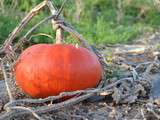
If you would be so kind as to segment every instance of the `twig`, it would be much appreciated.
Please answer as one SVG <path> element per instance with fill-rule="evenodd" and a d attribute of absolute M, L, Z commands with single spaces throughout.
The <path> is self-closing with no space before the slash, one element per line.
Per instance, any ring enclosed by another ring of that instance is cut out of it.
<path fill-rule="evenodd" d="M 84 93 L 82 94 L 86 93 L 90 93 L 88 92 L 93 90 L 77 90 L 79 91 L 69 92 L 64 92 L 57 96 L 52 96 L 42 99 L 21 99 L 15 100 L 6 104 L 4 107 L 4 109 L 8 107 L 14 106 L 22 104 L 30 104 L 28 103 L 33 104 L 37 104 L 44 103 L 49 101 L 53 101 L 61 98 L 67 96 L 73 96 L 77 94 Z"/>
<path fill-rule="evenodd" d="M 10 107 L 10 109 L 15 110 L 22 110 L 30 112 L 33 116 L 39 120 L 45 120 L 42 118 L 32 110 L 32 109 L 20 106 L 16 106 L 14 107 Z"/>
<path fill-rule="evenodd" d="M 56 28 L 56 43 L 59 44 L 63 42 L 64 37 L 63 32 L 64 34 L 64 30 L 60 27 L 57 27 L 56 24 L 57 20 L 53 19 L 52 19 L 51 23 L 52 21 L 52 26 L 55 31 Z M 57 15 L 57 12 L 56 7 L 55 9 L 51 1 L 52 0 L 48 0 L 47 5 L 52 15 Z M 63 6 L 62 4 L 62 8 L 63 10 Z M 59 12 L 58 14 L 60 14 Z M 64 3 L 65 3 L 65 2 L 64 1 Z M 61 13 L 61 10 L 60 11 Z"/>
<path fill-rule="evenodd" d="M 34 16 L 38 14 L 38 10 L 39 12 L 45 5 L 46 7 L 46 1 L 44 1 L 42 2 L 32 9 L 20 23 L 13 31 L 9 36 L 9 37 L 5 42 L 3 45 L 3 46 L 0 51 L 1 54 L 6 51 L 4 50 L 9 46 L 10 46 L 12 42 L 15 38 L 17 34 L 21 31 L 24 26 L 26 26 L 26 25 Z"/>
<path fill-rule="evenodd" d="M 59 9 L 58 15 L 56 9 L 57 8 L 54 8 L 50 0 L 47 3 L 47 4 L 49 8 L 52 13 L 52 15 L 47 18 L 44 19 L 37 24 L 28 31 L 25 35 L 25 36 L 20 39 L 20 41 L 22 41 L 28 37 L 28 35 L 29 35 L 38 27 L 45 22 L 51 19 L 52 19 L 52 23 L 54 27 L 56 22 L 57 23 L 58 22 L 54 19 L 58 16 L 59 16 L 60 13 L 63 8 L 63 7 L 65 3 L 66 2 L 63 2 L 63 6 L 62 4 L 60 11 Z M 79 40 L 82 45 L 83 46 L 87 48 L 91 51 L 93 51 L 92 49 L 86 41 L 87 40 L 84 40 L 80 34 L 76 31 L 71 28 L 73 27 L 68 26 L 70 27 L 65 26 L 61 24 L 62 25 L 58 25 L 67 31 L 74 37 L 78 40 Z M 32 11 L 36 11 L 34 10 L 32 10 L 22 21 L 19 26 L 24 27 L 23 23 L 24 25 L 23 21 L 26 21 L 26 24 L 34 15 Z M 9 37 L 7 41 L 6 40 L 5 44 L 7 43 L 7 46 L 10 42 L 9 41 L 10 38 L 11 40 L 15 38 L 13 37 Z M 20 29 L 20 27 L 17 27 L 16 29 L 17 31 L 18 32 L 13 32 L 11 33 L 15 36 L 14 34 L 17 34 L 20 30 L 17 30 L 17 29 L 18 28 Z M 32 17 L 29 18 L 28 20 L 27 17 L 28 19 L 28 15 L 29 17 L 31 13 Z M 16 50 L 19 45 L 16 47 L 15 48 Z M 61 31 L 62 30 L 58 31 L 61 32 Z M 56 33 L 58 34 L 60 33 Z M 58 36 L 60 35 L 56 35 Z M 8 41 L 8 43 L 6 42 Z M 46 2 L 45 3 L 46 5 Z M 26 20 L 27 18 L 27 21 Z"/>
<path fill-rule="evenodd" d="M 146 120 L 142 107 L 140 110 L 143 120 Z"/>
<path fill-rule="evenodd" d="M 56 15 L 52 15 L 44 19 L 31 28 L 24 36 L 24 38 L 26 38 L 36 29 L 42 24 L 48 21 L 48 20 L 55 19 Z"/>
<path fill-rule="evenodd" d="M 56 20 L 59 16 L 61 12 L 63 9 L 64 5 L 66 1 L 67 0 L 65 0 L 62 5 L 59 11 L 57 12 L 56 13 L 56 8 L 52 6 L 52 5 L 51 1 L 45 1 L 45 5 L 47 5 L 50 9 L 50 10 L 52 13 L 52 15 L 44 19 L 32 27 L 20 40 L 20 43 L 15 46 L 14 49 L 15 51 L 23 42 L 23 40 L 26 40 L 29 35 L 42 24 L 46 22 L 51 19 L 53 19 L 53 21 L 57 21 Z"/>
<path fill-rule="evenodd" d="M 56 15 L 52 15 L 44 19 L 35 25 L 25 34 L 23 38 L 27 38 L 30 34 L 42 24 L 48 21 L 49 20 L 53 19 L 57 16 Z"/>
<path fill-rule="evenodd" d="M 145 63 L 141 63 L 136 66 L 135 69 L 137 69 L 142 66 L 144 65 L 145 66 L 152 63 L 153 62 L 143 62 Z"/>
<path fill-rule="evenodd" d="M 106 86 L 104 88 L 98 89 L 99 88 L 92 90 L 88 90 L 90 91 L 86 94 L 76 97 L 74 97 L 70 99 L 60 103 L 49 105 L 51 106 L 46 106 L 38 107 L 35 109 L 31 108 L 31 110 L 35 111 L 34 112 L 38 114 L 42 113 L 46 113 L 46 112 L 58 110 L 64 107 L 70 106 L 74 104 L 78 103 L 96 94 L 105 90 L 106 91 L 108 89 L 110 89 L 121 82 L 126 80 L 130 80 L 130 78 L 124 78 L 122 79 L 121 79 L 117 81 L 116 82 Z M 6 119 L 9 118 L 13 118 L 11 117 L 19 115 L 23 114 L 27 114 L 28 113 L 27 111 L 23 112 L 25 111 L 20 111 L 16 113 L 15 111 L 11 111 L 13 112 L 8 112 L 2 115 L 0 115 L 0 120 Z M 20 103 L 23 101 L 23 102 L 25 101 L 21 100 Z M 16 105 L 18 103 L 17 101 Z M 9 105 L 8 106 L 10 109 Z M 72 93 L 71 91 L 70 93 Z"/>
<path fill-rule="evenodd" d="M 54 19 L 55 22 L 56 20 L 59 16 L 63 8 L 65 3 L 67 0 L 65 0 L 62 5 L 59 11 L 58 12 L 58 13 L 52 15 L 46 18 L 45 18 L 31 28 L 20 40 L 20 41 L 19 45 L 18 43 L 14 48 L 15 51 L 22 43 L 21 42 L 23 42 L 23 40 L 26 40 L 30 34 L 34 32 L 35 30 L 36 29 L 42 24 L 52 19 Z M 28 41 L 29 41 L 29 40 L 28 39 Z"/>
<path fill-rule="evenodd" d="M 65 4 L 66 4 L 67 0 L 64 0 L 59 10 L 58 11 L 56 18 L 57 19 L 58 19 L 63 9 Z M 54 6 L 53 7 L 56 9 Z"/>
<path fill-rule="evenodd" d="M 93 51 L 89 44 L 85 41 L 87 40 L 84 40 L 80 34 L 76 31 L 74 30 L 70 27 L 65 26 L 61 24 L 58 25 L 63 28 L 63 29 L 67 31 L 74 37 L 79 41 L 81 41 L 79 42 L 83 44 L 81 45 L 87 48 L 91 51 Z M 28 36 L 29 35 L 38 27 L 42 24 L 49 20 L 53 18 L 53 20 L 56 16 L 57 15 L 53 15 L 49 16 L 49 17 L 44 19 L 37 24 L 28 31 L 23 38 L 24 39 L 26 39 Z"/>
<path fill-rule="evenodd" d="M 78 103 L 90 97 L 94 94 L 96 93 L 91 93 L 89 94 L 88 94 L 81 96 L 78 97 L 73 99 L 73 98 L 69 100 L 59 103 L 50 105 L 51 106 L 43 106 L 36 109 L 31 108 L 31 111 L 32 109 L 35 113 L 39 114 L 46 113 L 46 112 L 58 110 L 65 107 L 70 106 L 74 104 Z M 28 111 L 20 111 L 18 112 L 14 111 L 10 111 L 12 112 L 8 112 L 2 115 L 0 115 L 0 120 L 10 119 L 11 118 L 18 115 L 27 114 L 30 112 Z"/>
<path fill-rule="evenodd" d="M 56 100 L 66 96 L 73 96 L 77 94 L 82 94 L 95 93 L 99 93 L 107 90 L 113 87 L 123 81 L 127 80 L 131 80 L 131 78 L 124 78 L 122 79 L 121 79 L 113 83 L 102 88 L 91 89 L 85 90 L 81 90 L 70 92 L 64 92 L 57 96 L 51 96 L 47 98 L 41 99 L 21 99 L 12 101 L 6 104 L 4 107 L 5 108 L 12 106 L 23 104 L 30 104 L 28 103 L 33 104 L 37 104 L 44 103 L 50 101 Z"/>
<path fill-rule="evenodd" d="M 139 76 L 137 72 L 134 67 L 130 66 L 133 77 L 134 81 L 135 80 L 139 78 Z"/>
<path fill-rule="evenodd" d="M 57 15 L 52 15 L 44 19 L 32 27 L 20 40 L 19 43 L 17 43 L 14 47 L 14 51 L 22 44 L 24 40 L 30 41 L 29 40 L 31 39 L 27 40 L 27 39 L 30 34 L 36 30 L 34 29 L 36 29 L 42 24 L 46 22 L 51 19 L 55 18 L 56 16 Z"/>
<path fill-rule="evenodd" d="M 58 25 L 66 31 L 70 33 L 75 39 L 79 41 L 82 45 L 83 46 L 93 52 L 92 48 L 91 47 L 86 41 L 87 40 L 84 40 L 82 36 L 76 31 L 71 28 L 71 27 L 60 24 Z"/>

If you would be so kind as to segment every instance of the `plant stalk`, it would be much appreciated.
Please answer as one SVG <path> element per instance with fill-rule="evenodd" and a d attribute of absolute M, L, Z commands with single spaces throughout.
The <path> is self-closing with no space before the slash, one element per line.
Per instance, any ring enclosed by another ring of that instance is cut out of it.
<path fill-rule="evenodd" d="M 52 19 L 51 23 L 52 22 L 53 29 L 55 29 L 56 28 L 56 44 L 62 44 L 64 39 L 64 31 L 61 27 L 57 27 L 57 28 L 55 26 L 56 24 L 54 23 L 58 22 L 54 20 L 56 19 Z M 48 0 L 48 4 L 47 5 L 49 9 L 52 14 L 52 15 L 56 15 L 57 13 L 57 12 L 56 8 L 55 8 L 50 0 Z"/>

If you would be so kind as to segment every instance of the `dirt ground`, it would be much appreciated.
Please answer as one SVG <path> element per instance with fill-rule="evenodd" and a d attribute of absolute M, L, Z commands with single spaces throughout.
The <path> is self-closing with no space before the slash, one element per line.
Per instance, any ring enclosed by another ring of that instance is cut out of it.
<path fill-rule="evenodd" d="M 111 93 L 107 94 L 104 92 L 95 96 L 91 97 L 84 101 L 74 105 L 70 106 L 64 108 L 59 110 L 53 111 L 43 114 L 38 114 L 41 119 L 46 120 L 156 120 L 160 119 L 160 59 L 159 46 L 160 44 L 160 33 L 156 33 L 144 36 L 140 38 L 133 43 L 128 45 L 102 46 L 99 47 L 97 52 L 101 52 L 106 60 L 107 66 L 105 69 L 106 73 L 106 78 L 105 85 L 110 84 L 118 80 L 123 79 L 129 79 L 124 81 L 112 88 Z M 12 118 L 18 120 L 36 120 L 35 116 L 28 114 Z"/>

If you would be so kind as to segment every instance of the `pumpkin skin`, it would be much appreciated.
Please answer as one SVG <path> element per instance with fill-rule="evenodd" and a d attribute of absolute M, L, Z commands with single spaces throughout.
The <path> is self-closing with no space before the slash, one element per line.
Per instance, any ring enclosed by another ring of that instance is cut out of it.
<path fill-rule="evenodd" d="M 60 44 L 38 44 L 30 47 L 25 50 L 20 56 L 14 68 L 16 81 L 17 85 L 26 93 L 31 96 L 35 98 L 42 98 L 54 95 L 58 95 L 59 93 L 68 91 L 81 90 L 83 89 L 96 87 L 96 86 L 100 81 L 102 73 L 102 69 L 101 64 L 100 64 L 96 55 L 85 48 L 81 47 L 76 47 L 72 45 Z"/>

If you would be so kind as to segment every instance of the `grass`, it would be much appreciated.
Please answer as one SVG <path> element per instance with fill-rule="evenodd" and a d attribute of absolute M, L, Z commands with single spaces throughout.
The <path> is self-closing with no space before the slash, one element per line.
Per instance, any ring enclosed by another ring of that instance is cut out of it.
<path fill-rule="evenodd" d="M 0 16 L 0 43 L 2 43 L 8 36 L 11 31 L 15 28 L 18 23 L 18 18 L 10 17 L 12 16 L 7 16 L 0 14 L 1 18 Z"/>
<path fill-rule="evenodd" d="M 66 6 L 63 12 L 65 18 L 79 31 L 90 44 L 108 44 L 127 43 L 133 41 L 137 37 L 148 31 L 151 32 L 159 30 L 160 22 L 159 23 L 160 17 L 160 12 L 151 4 L 151 0 L 135 0 L 131 3 L 123 2 L 123 9 L 124 15 L 121 23 L 117 23 L 116 18 L 117 20 L 117 10 L 115 0 L 99 0 L 91 1 L 93 0 L 83 1 L 83 8 L 80 19 L 78 23 L 74 16 L 76 9 L 74 1 L 70 0 Z M 31 7 L 36 5 L 41 0 L 37 0 L 34 2 L 24 0 L 23 5 L 20 1 L 19 5 L 15 9 L 17 10 L 12 10 L 11 2 L 7 2 L 4 4 L 5 8 L 5 13 L 0 13 L 1 17 L 0 18 L 0 43 L 2 43 L 22 18 L 24 12 L 29 11 Z M 56 35 L 52 29 L 50 24 L 45 24 L 37 29 L 32 35 L 41 33 L 50 35 L 54 37 Z M 20 35 L 23 35 L 28 29 L 39 21 L 43 18 L 48 15 L 48 11 L 46 9 L 45 12 L 41 14 L 32 20 L 30 24 L 22 32 L 17 38 L 18 39 Z M 40 36 L 32 37 L 31 41 L 34 43 L 50 43 L 55 41 L 49 37 L 44 36 Z M 138 19 L 137 18 L 141 11 L 141 7 L 147 8 L 146 12 L 142 18 Z M 65 38 L 69 43 L 73 42 L 73 38 L 66 33 L 65 34 Z M 60 7 L 61 1 L 56 1 L 56 5 Z M 23 14 L 20 17 L 17 13 Z M 14 11 L 11 16 L 10 11 Z M 128 0 L 123 0 L 126 1 Z"/>

